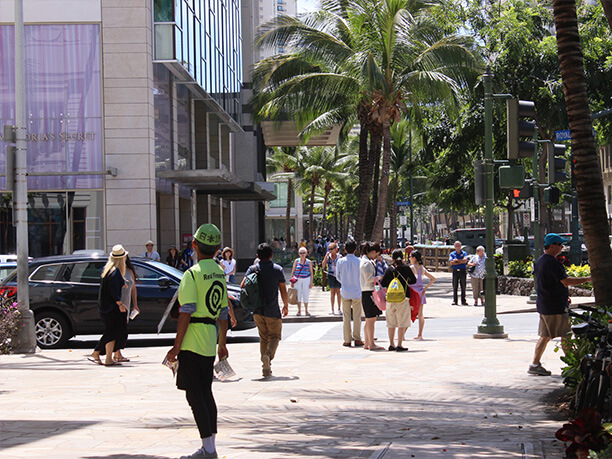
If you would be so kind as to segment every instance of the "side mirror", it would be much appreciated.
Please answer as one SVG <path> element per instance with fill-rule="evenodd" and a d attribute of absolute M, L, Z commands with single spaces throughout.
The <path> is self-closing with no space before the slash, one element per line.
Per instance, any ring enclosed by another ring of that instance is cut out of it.
<path fill-rule="evenodd" d="M 167 289 L 171 287 L 172 283 L 171 279 L 170 279 L 166 277 L 160 277 L 158 280 L 158 284 L 160 288 L 165 289 Z"/>

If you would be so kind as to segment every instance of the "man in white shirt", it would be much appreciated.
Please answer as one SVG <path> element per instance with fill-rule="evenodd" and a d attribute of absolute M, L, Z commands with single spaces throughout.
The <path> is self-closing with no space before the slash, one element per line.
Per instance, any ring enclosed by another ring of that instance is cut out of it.
<path fill-rule="evenodd" d="M 360 283 L 360 259 L 354 255 L 357 246 L 354 240 L 350 240 L 345 243 L 346 256 L 338 260 L 336 267 L 336 278 L 341 284 L 340 293 L 342 300 L 343 328 L 344 341 L 342 346 L 351 347 L 351 341 L 354 340 L 355 346 L 364 346 L 361 336 L 361 326 L 362 306 L 361 301 L 362 293 Z M 353 320 L 353 326 L 351 332 L 351 313 Z"/>
<path fill-rule="evenodd" d="M 142 257 L 154 260 L 155 261 L 160 261 L 161 259 L 159 253 L 153 250 L 154 245 L 153 241 L 149 240 L 145 245 L 146 245 L 146 252 L 142 253 Z"/>

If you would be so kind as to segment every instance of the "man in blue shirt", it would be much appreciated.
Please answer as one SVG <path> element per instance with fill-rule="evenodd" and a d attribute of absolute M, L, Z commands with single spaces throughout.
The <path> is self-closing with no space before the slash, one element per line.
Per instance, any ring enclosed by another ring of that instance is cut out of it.
<path fill-rule="evenodd" d="M 591 281 L 591 277 L 575 278 L 568 277 L 563 266 L 556 258 L 562 251 L 567 240 L 555 233 L 548 233 L 544 239 L 544 253 L 537 261 L 534 266 L 534 274 L 536 285 L 536 307 L 540 316 L 539 331 L 538 329 L 539 338 L 535 348 L 534 359 L 528 370 L 529 375 L 548 376 L 552 373 L 543 367 L 540 361 L 548 343 L 552 338 L 561 337 L 562 349 L 567 335 L 571 331 L 567 309 L 569 305 L 569 296 L 568 287 Z"/>
<path fill-rule="evenodd" d="M 340 293 L 342 301 L 343 329 L 344 341 L 342 346 L 351 347 L 351 341 L 354 340 L 355 346 L 364 346 L 361 336 L 362 294 L 360 283 L 360 259 L 354 255 L 357 246 L 355 241 L 349 239 L 345 244 L 346 256 L 338 260 L 336 267 L 336 278 L 341 284 Z M 353 320 L 353 327 L 351 332 L 351 313 Z"/>
<path fill-rule="evenodd" d="M 455 250 L 449 255 L 449 263 L 452 269 L 453 297 L 453 301 L 452 305 L 458 305 L 458 288 L 461 284 L 461 302 L 463 306 L 467 306 L 466 294 L 467 258 L 468 254 L 462 249 L 462 245 L 460 241 L 455 241 L 454 246 Z"/>

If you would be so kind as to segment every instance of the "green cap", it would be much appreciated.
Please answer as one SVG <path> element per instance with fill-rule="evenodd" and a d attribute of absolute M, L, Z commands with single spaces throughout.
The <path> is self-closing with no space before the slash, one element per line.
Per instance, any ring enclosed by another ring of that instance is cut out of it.
<path fill-rule="evenodd" d="M 216 225 L 208 223 L 210 224 L 204 224 L 199 227 L 196 232 L 194 238 L 201 243 L 208 245 L 215 246 L 220 245 L 221 241 L 221 236 L 220 231 Z"/>

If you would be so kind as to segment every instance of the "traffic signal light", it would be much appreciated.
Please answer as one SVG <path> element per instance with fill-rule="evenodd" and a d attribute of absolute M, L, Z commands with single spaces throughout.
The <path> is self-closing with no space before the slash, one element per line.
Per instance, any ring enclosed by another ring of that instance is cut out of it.
<path fill-rule="evenodd" d="M 523 157 L 533 157 L 536 149 L 536 145 L 534 141 L 521 140 L 521 138 L 527 138 L 532 139 L 535 135 L 536 131 L 535 112 L 535 103 L 532 101 L 527 101 L 515 99 L 507 99 L 507 158 L 513 160 Z"/>
<path fill-rule="evenodd" d="M 474 163 L 474 174 L 475 196 L 475 204 L 480 206 L 485 204 L 485 167 L 483 161 L 477 159 Z"/>
<path fill-rule="evenodd" d="M 6 144 L 6 189 L 9 191 L 14 191 L 15 185 L 15 174 L 16 134 L 16 127 L 11 125 L 4 125 L 3 134 L 3 139 Z"/>
<path fill-rule="evenodd" d="M 559 189 L 553 186 L 549 186 L 544 189 L 544 201 L 548 203 L 553 204 L 555 205 L 559 203 L 561 195 L 561 193 Z"/>
<path fill-rule="evenodd" d="M 533 188 L 531 183 L 527 181 L 522 189 L 514 189 L 513 192 L 513 198 L 516 199 L 527 199 L 532 197 L 533 195 Z"/>
<path fill-rule="evenodd" d="M 566 146 L 561 144 L 553 144 L 549 143 L 546 144 L 548 161 L 548 184 L 563 182 L 568 180 L 568 175 L 565 169 L 566 167 L 566 163 L 565 154 Z"/>

